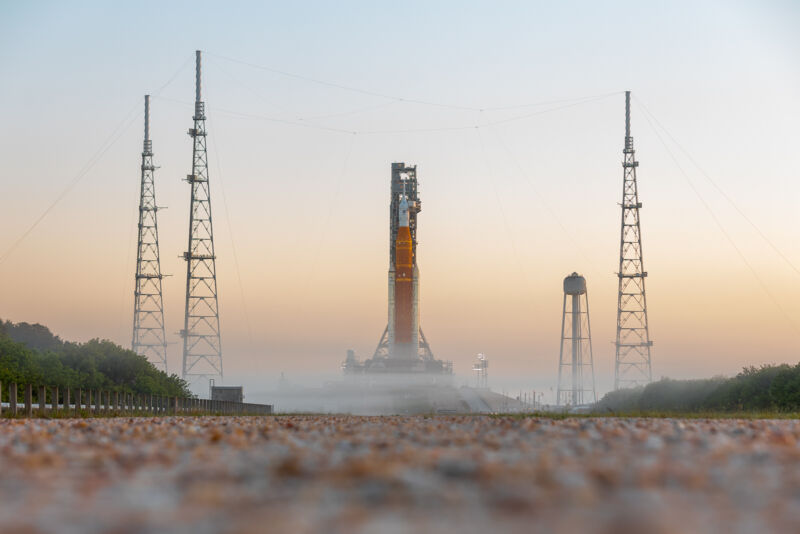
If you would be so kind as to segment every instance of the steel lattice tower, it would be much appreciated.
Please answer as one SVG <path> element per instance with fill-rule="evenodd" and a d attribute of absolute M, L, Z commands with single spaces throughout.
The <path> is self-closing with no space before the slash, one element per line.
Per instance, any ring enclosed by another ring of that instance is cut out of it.
<path fill-rule="evenodd" d="M 618 278 L 619 282 L 618 299 L 615 371 L 615 389 L 646 384 L 652 381 L 651 356 L 652 341 L 650 339 L 645 287 L 646 272 L 643 263 L 640 218 L 640 209 L 642 205 L 639 199 L 636 171 L 638 164 L 635 158 L 634 144 L 630 129 L 630 91 L 626 91 L 625 139 L 623 168 L 624 179 L 623 183 L 620 252 Z"/>
<path fill-rule="evenodd" d="M 193 140 L 192 173 L 186 176 L 191 188 L 188 249 L 184 254 L 187 265 L 185 313 L 184 327 L 181 333 L 183 340 L 183 355 L 182 378 L 191 383 L 199 379 L 222 378 L 223 374 L 218 305 L 212 218 L 206 143 L 205 105 L 201 98 L 201 53 L 198 49 L 196 53 L 196 96 L 193 128 L 188 131 Z"/>
<path fill-rule="evenodd" d="M 157 217 L 158 208 L 156 202 L 152 145 L 149 135 L 149 95 L 145 95 L 144 128 L 144 136 L 141 169 L 141 179 L 138 230 L 137 262 L 135 278 L 134 308 L 132 350 L 141 355 L 166 372 L 167 368 L 166 347 L 162 293 L 162 277 L 160 263 Z"/>

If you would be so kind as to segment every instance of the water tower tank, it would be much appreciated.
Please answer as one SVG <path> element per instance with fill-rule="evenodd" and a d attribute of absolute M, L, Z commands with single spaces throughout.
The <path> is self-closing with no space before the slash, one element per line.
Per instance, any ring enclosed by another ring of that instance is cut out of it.
<path fill-rule="evenodd" d="M 586 281 L 584 277 L 579 275 L 575 272 L 564 279 L 564 292 L 568 295 L 581 295 L 586 293 Z"/>

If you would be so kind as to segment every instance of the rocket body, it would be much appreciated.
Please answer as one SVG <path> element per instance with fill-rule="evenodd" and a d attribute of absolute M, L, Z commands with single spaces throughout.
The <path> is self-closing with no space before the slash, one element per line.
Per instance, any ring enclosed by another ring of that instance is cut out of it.
<path fill-rule="evenodd" d="M 408 219 L 408 204 L 405 195 L 401 201 L 398 216 L 398 230 L 395 242 L 395 258 L 393 282 L 393 321 L 393 337 L 392 358 L 413 359 L 417 358 L 418 337 L 414 330 L 419 327 L 416 318 L 417 307 L 415 302 L 416 284 L 415 276 L 416 272 L 413 255 L 412 241 Z"/>

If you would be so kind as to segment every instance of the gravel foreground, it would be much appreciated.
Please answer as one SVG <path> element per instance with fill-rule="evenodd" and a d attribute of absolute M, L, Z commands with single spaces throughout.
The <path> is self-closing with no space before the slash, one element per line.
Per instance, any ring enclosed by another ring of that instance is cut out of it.
<path fill-rule="evenodd" d="M 800 422 L 791 420 L 551 419 L 487 417 L 421 417 L 287 416 L 281 417 L 118 418 L 112 419 L 0 420 L 0 532 L 117 533 L 139 532 L 234 533 L 259 532 L 401 533 L 412 532 L 649 532 L 796 532 L 800 520 Z"/>

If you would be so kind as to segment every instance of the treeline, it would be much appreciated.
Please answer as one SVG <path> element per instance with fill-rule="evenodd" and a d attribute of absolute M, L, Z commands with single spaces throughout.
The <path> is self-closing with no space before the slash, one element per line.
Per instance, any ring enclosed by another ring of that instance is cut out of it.
<path fill-rule="evenodd" d="M 688 380 L 663 379 L 641 388 L 619 390 L 608 393 L 596 404 L 596 410 L 602 412 L 637 412 L 666 411 L 686 412 L 717 411 L 733 412 L 740 411 L 767 411 L 800 412 L 800 365 L 784 365 L 764 365 L 760 367 L 748 367 L 733 378 L 716 377 L 708 379 Z"/>
<path fill-rule="evenodd" d="M 145 358 L 110 341 L 95 339 L 85 343 L 64 342 L 43 325 L 0 321 L 0 383 L 7 384 L 13 382 L 38 386 L 56 386 L 63 388 L 99 389 L 113 391 L 166 396 L 192 396 L 186 383 L 176 375 L 169 375 L 157 369 Z M 7 388 L 3 388 L 3 395 L 7 395 Z"/>

